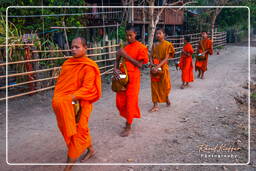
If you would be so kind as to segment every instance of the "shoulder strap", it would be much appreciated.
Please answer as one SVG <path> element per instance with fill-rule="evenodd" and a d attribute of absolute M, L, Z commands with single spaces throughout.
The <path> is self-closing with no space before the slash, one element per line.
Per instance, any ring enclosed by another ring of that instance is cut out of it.
<path fill-rule="evenodd" d="M 125 74 L 128 75 L 127 67 L 125 61 L 123 57 L 121 59 L 122 66 L 123 64 Z"/>
<path fill-rule="evenodd" d="M 205 49 L 202 42 L 204 40 L 202 40 L 201 39 L 200 44 L 201 47 L 204 53 Z"/>

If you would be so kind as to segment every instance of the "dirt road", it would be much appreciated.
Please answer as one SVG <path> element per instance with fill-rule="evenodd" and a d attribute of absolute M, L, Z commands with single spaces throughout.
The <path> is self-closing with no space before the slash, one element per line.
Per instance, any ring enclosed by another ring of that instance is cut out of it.
<path fill-rule="evenodd" d="M 172 104 L 171 109 L 160 104 L 161 110 L 156 113 L 146 112 L 152 107 L 149 76 L 144 70 L 141 81 L 140 104 L 142 119 L 135 120 L 132 135 L 123 139 L 119 134 L 125 122 L 118 114 L 115 105 L 115 94 L 110 91 L 109 85 L 105 85 L 102 99 L 94 105 L 93 112 L 89 123 L 94 145 L 98 154 L 86 163 L 247 163 L 248 159 L 248 112 L 240 109 L 233 97 L 247 94 L 248 90 L 244 88 L 248 79 L 248 48 L 243 46 L 228 46 L 221 50 L 219 55 L 210 56 L 209 67 L 204 80 L 196 79 L 189 89 L 179 90 L 181 82 L 180 77 L 181 73 L 172 66 L 171 71 L 172 89 L 170 97 Z M 66 159 L 66 147 L 62 137 L 57 128 L 55 117 L 51 108 L 51 92 L 16 99 L 9 102 L 8 156 L 11 163 L 64 163 Z M 91 171 L 154 170 L 241 170 L 255 170 L 255 162 L 248 166 L 194 166 L 75 166 L 73 171 L 87 170 Z M 42 171 L 61 170 L 64 166 L 9 166 L 3 162 L 5 154 L 5 132 L 1 131 L 1 163 L 0 170 L 27 170 L 38 170 Z M 211 151 L 199 151 L 199 145 L 206 145 L 210 147 L 220 146 L 240 148 L 231 152 L 223 151 L 215 153 Z M 5 131 L 5 104 L 1 103 L 0 127 Z M 205 154 L 226 154 L 226 157 L 210 157 Z M 256 48 L 251 48 L 252 57 L 256 55 Z M 253 156 L 256 153 L 254 149 Z"/>

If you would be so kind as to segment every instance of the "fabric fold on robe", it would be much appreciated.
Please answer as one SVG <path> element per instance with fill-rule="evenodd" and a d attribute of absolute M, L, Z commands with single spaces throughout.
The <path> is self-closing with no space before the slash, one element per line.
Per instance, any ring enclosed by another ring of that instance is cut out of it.
<path fill-rule="evenodd" d="M 73 159 L 77 159 L 91 144 L 91 139 L 89 131 L 88 123 L 91 111 L 92 111 L 92 103 L 97 101 L 101 96 L 101 81 L 100 72 L 98 67 L 96 63 L 92 60 L 85 56 L 78 58 L 71 58 L 64 62 L 62 66 L 60 75 L 58 79 L 55 87 L 54 94 L 52 102 L 52 106 L 56 116 L 58 126 L 63 136 L 65 141 L 68 148 L 68 156 Z M 71 95 L 74 95 L 79 100 L 81 107 L 81 114 L 80 119 L 78 123 L 75 122 L 75 115 Z"/>

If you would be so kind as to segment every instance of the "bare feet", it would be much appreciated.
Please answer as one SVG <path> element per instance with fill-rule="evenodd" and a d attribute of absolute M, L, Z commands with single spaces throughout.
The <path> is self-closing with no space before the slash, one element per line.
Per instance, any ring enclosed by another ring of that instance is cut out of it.
<path fill-rule="evenodd" d="M 167 107 L 170 107 L 171 105 L 171 103 L 169 99 L 167 97 L 167 102 L 166 103 Z"/>
<path fill-rule="evenodd" d="M 124 128 L 124 129 L 120 134 L 121 137 L 125 137 L 129 136 L 130 132 L 131 132 L 131 128 L 126 128 L 128 127 Z"/>
<path fill-rule="evenodd" d="M 158 106 L 154 106 L 148 111 L 151 112 L 155 112 L 159 111 L 159 107 Z"/>
<path fill-rule="evenodd" d="M 201 74 L 198 70 L 198 73 L 197 78 L 200 78 L 201 76 Z"/>
<path fill-rule="evenodd" d="M 83 162 L 94 156 L 96 153 L 96 152 L 92 146 L 90 147 L 89 147 L 85 155 L 84 156 L 81 160 L 81 162 Z"/>
<path fill-rule="evenodd" d="M 129 136 L 129 135 L 131 131 L 131 123 L 130 125 L 127 121 L 126 124 L 126 125 L 124 129 L 120 134 L 121 137 L 125 137 Z"/>
<path fill-rule="evenodd" d="M 200 78 L 203 79 L 204 79 L 204 73 L 203 71 Z"/>
<path fill-rule="evenodd" d="M 185 85 L 181 85 L 180 88 L 180 89 L 184 89 L 185 87 Z"/>
<path fill-rule="evenodd" d="M 64 171 L 71 171 L 72 167 L 73 166 L 67 165 L 64 169 Z"/>
<path fill-rule="evenodd" d="M 73 166 L 73 165 L 66 165 L 66 168 L 65 166 L 64 171 L 71 171 L 71 170 Z M 74 163 L 77 161 L 75 160 L 74 160 L 68 157 L 67 159 L 67 163 L 69 164 Z"/>

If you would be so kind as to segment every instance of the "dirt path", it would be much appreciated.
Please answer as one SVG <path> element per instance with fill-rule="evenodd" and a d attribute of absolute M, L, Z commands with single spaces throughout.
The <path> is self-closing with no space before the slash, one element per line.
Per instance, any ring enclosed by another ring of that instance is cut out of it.
<path fill-rule="evenodd" d="M 89 123 L 94 144 L 97 151 L 97 156 L 89 160 L 90 163 L 201 163 L 205 162 L 214 163 L 246 163 L 248 159 L 247 152 L 248 138 L 248 130 L 247 126 L 248 118 L 248 112 L 240 110 L 234 99 L 237 95 L 246 94 L 248 90 L 241 87 L 245 85 L 248 78 L 248 48 L 240 46 L 228 46 L 222 50 L 219 55 L 210 56 L 208 70 L 205 80 L 196 79 L 191 88 L 183 90 L 179 89 L 180 83 L 180 73 L 171 68 L 172 89 L 170 97 L 172 101 L 172 107 L 168 108 L 163 105 L 158 113 L 147 113 L 151 106 L 151 98 L 149 77 L 144 70 L 141 82 L 140 103 L 142 115 L 141 119 L 135 120 L 132 135 L 126 138 L 119 137 L 119 133 L 122 128 L 124 121 L 117 113 L 115 105 L 115 94 L 111 92 L 108 85 L 104 86 L 103 98 L 94 105 L 94 109 Z M 66 148 L 63 140 L 57 128 L 55 117 L 51 108 L 51 92 L 11 101 L 9 103 L 9 162 L 24 163 L 60 163 L 65 162 Z M 213 167 L 207 166 L 106 166 L 75 166 L 73 171 L 88 170 L 92 171 L 149 170 L 234 170 L 255 170 L 256 162 L 249 166 L 234 167 L 230 166 L 217 166 Z M 233 151 L 232 153 L 222 152 L 217 154 L 230 154 L 237 155 L 236 158 L 226 157 L 211 157 L 205 158 L 203 154 L 215 154 L 213 153 L 199 152 L 198 146 L 204 144 L 212 147 L 218 145 L 224 144 L 228 147 L 239 147 L 240 151 Z M 8 166 L 2 162 L 5 156 L 5 139 L 1 138 L 1 166 L 0 170 L 61 170 L 64 166 Z M 0 124 L 1 130 L 5 130 L 5 122 L 4 111 L 5 105 L 1 103 Z M 256 48 L 251 48 L 252 57 L 256 55 Z M 1 136 L 5 138 L 4 131 L 1 131 Z"/>

